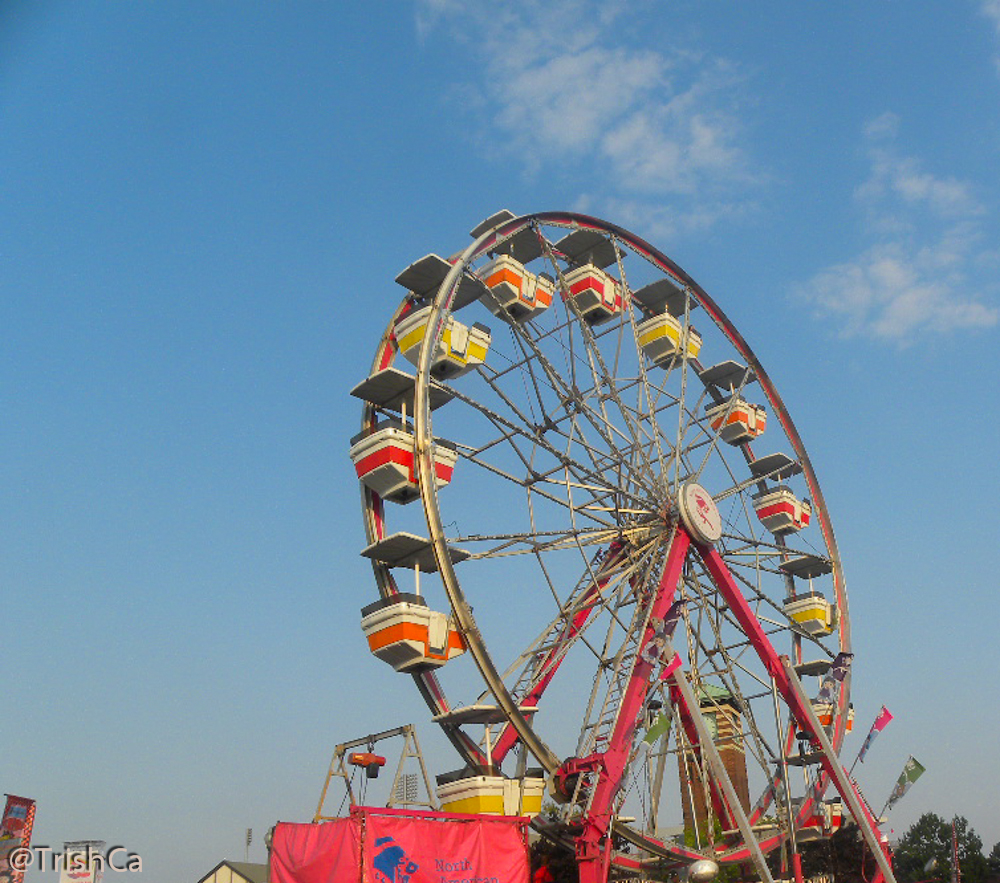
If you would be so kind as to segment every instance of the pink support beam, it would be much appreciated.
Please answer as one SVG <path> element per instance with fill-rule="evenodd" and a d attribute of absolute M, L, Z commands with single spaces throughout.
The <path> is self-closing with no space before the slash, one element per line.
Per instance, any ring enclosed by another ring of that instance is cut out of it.
<path fill-rule="evenodd" d="M 576 840 L 576 849 L 581 883 L 605 883 L 612 851 L 609 835 L 613 807 L 627 763 L 639 717 L 643 712 L 653 666 L 642 658 L 642 652 L 653 638 L 654 629 L 648 625 L 638 645 L 631 674 L 623 696 L 614 728 L 607 749 L 593 757 L 596 777 L 589 809 L 583 820 L 583 831 Z M 663 618 L 673 602 L 677 585 L 691 541 L 684 529 L 677 529 L 674 533 L 656 595 L 650 607 L 649 618 Z"/>
<path fill-rule="evenodd" d="M 718 551 L 713 547 L 696 544 L 695 548 L 704 563 L 709 575 L 770 674 L 774 677 L 776 687 L 799 726 L 809 733 L 811 740 L 822 749 L 821 760 L 824 769 L 850 809 L 876 857 L 882 874 L 889 883 L 895 883 L 880 843 L 877 824 L 860 799 L 855 787 L 846 774 L 817 718 L 788 657 L 777 654 Z"/>

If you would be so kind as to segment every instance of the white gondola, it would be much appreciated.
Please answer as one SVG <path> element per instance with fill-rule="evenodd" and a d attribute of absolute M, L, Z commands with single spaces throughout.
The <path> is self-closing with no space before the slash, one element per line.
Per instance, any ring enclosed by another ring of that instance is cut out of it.
<path fill-rule="evenodd" d="M 620 283 L 597 266 L 588 263 L 574 268 L 566 273 L 564 277 L 565 289 L 562 296 L 574 305 L 584 319 L 591 325 L 596 325 L 606 321 L 621 313 L 624 305 Z"/>
<path fill-rule="evenodd" d="M 838 799 L 815 803 L 812 815 L 807 818 L 797 831 L 796 838 L 801 843 L 817 841 L 828 838 L 840 829 L 844 819 L 842 802 Z"/>
<path fill-rule="evenodd" d="M 798 500 L 786 485 L 778 485 L 753 496 L 753 505 L 758 517 L 766 528 L 775 535 L 781 535 L 799 531 L 808 526 L 811 514 L 811 505 L 808 499 Z"/>
<path fill-rule="evenodd" d="M 384 598 L 363 608 L 361 626 L 371 651 L 375 656 L 393 666 L 396 671 L 412 673 L 435 669 L 464 652 L 465 648 L 460 634 L 447 614 L 431 610 L 423 598 L 416 594 L 400 593 L 388 598 Z"/>
<path fill-rule="evenodd" d="M 797 595 L 795 599 L 786 599 L 783 608 L 786 616 L 812 637 L 824 637 L 829 635 L 836 629 L 839 619 L 837 607 L 829 601 L 819 592 L 811 591 L 806 593 Z"/>
<path fill-rule="evenodd" d="M 400 420 L 390 419 L 379 422 L 372 430 L 360 433 L 351 440 L 350 456 L 360 480 L 383 499 L 405 505 L 420 496 L 414 454 L 415 444 L 414 435 L 408 426 Z M 436 438 L 433 448 L 436 485 L 439 489 L 450 483 L 458 455 L 454 443 Z"/>
<path fill-rule="evenodd" d="M 495 315 L 506 314 L 516 321 L 526 321 L 548 308 L 551 304 L 555 288 L 552 279 L 545 275 L 537 275 L 527 270 L 524 265 L 509 255 L 499 255 L 477 274 L 491 291 L 480 299 Z"/>
<path fill-rule="evenodd" d="M 817 716 L 821 725 L 825 727 L 831 727 L 833 723 L 835 715 L 835 707 L 834 703 L 818 698 L 811 701 L 813 709 Z M 854 710 L 853 705 L 849 705 L 848 712 L 845 724 L 845 732 L 849 733 L 853 730 L 854 716 Z"/>
<path fill-rule="evenodd" d="M 446 322 L 440 341 L 431 361 L 431 373 L 437 379 L 448 379 L 460 376 L 484 361 L 491 342 L 490 330 L 479 323 L 467 327 L 450 316 Z M 398 349 L 410 363 L 418 367 L 421 347 L 432 306 L 426 306 L 406 313 L 396 322 L 394 333 Z"/>
<path fill-rule="evenodd" d="M 706 407 L 706 416 L 710 422 L 711 429 L 718 432 L 723 441 L 735 445 L 750 441 L 762 434 L 766 427 L 766 412 L 763 406 L 751 404 L 738 397 L 733 401 L 731 399 Z"/>
<path fill-rule="evenodd" d="M 667 365 L 684 350 L 690 360 L 698 357 L 702 343 L 702 337 L 693 326 L 689 326 L 685 332 L 680 320 L 669 312 L 665 311 L 645 320 L 637 326 L 636 333 L 639 344 L 646 356 L 656 365 Z"/>
<path fill-rule="evenodd" d="M 443 812 L 534 817 L 541 811 L 542 801 L 545 790 L 545 778 L 527 776 L 523 780 L 509 779 L 490 773 L 485 770 L 475 771 L 464 770 L 459 772 L 438 776 L 437 796 Z"/>

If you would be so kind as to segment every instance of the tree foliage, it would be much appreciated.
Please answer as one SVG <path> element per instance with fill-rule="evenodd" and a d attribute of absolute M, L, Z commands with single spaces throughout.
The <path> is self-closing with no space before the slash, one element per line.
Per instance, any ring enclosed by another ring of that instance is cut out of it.
<path fill-rule="evenodd" d="M 952 823 L 933 813 L 925 813 L 904 835 L 893 854 L 894 871 L 899 883 L 951 883 Z M 804 878 L 827 876 L 841 883 L 868 883 L 875 875 L 877 866 L 856 825 L 849 822 L 830 838 L 800 845 Z M 981 840 L 964 817 L 956 817 L 954 821 L 962 883 L 987 883 L 1000 877 L 1000 842 L 994 846 L 988 858 L 983 855 Z M 544 863 L 552 872 L 555 883 L 579 883 L 576 862 L 572 852 L 540 839 L 531 848 L 532 871 Z M 768 863 L 775 877 L 791 877 L 790 870 L 781 867 L 781 850 L 776 850 L 768 856 Z M 741 868 L 724 868 L 719 881 L 738 876 Z M 937 861 L 931 870 L 924 870 L 931 859 Z"/>
<path fill-rule="evenodd" d="M 988 872 L 990 879 L 1000 879 L 1000 841 L 993 846 L 993 847 L 987 859 Z"/>
<path fill-rule="evenodd" d="M 860 831 L 853 822 L 848 822 L 830 837 L 799 844 L 804 879 L 809 879 L 823 876 L 834 879 L 839 883 L 867 883 L 873 878 L 877 868 L 877 863 L 865 844 Z M 776 850 L 768 856 L 768 863 L 775 879 L 790 879 L 792 875 L 790 868 L 782 866 L 782 850 Z M 790 862 L 786 855 L 783 860 Z"/>
<path fill-rule="evenodd" d="M 952 862 L 952 823 L 933 813 L 925 813 L 908 830 L 895 850 L 894 861 L 897 878 L 901 883 L 914 883 L 927 880 L 936 883 L 947 883 L 951 880 Z M 982 852 L 982 842 L 964 817 L 956 817 L 954 821 L 962 883 L 984 883 L 987 876 L 987 861 Z M 931 870 L 924 870 L 932 859 L 937 861 Z"/>

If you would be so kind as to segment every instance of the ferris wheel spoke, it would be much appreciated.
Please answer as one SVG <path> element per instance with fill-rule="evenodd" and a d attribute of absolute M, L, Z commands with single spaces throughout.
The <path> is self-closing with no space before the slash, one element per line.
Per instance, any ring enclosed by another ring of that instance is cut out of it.
<path fill-rule="evenodd" d="M 600 459 L 604 454 L 593 449 L 582 439 L 570 433 L 564 435 L 568 451 L 577 446 L 589 454 L 592 462 L 590 466 L 585 465 L 537 435 L 532 435 L 524 426 L 507 419 L 470 397 L 457 392 L 455 396 L 479 412 L 500 431 L 501 435 L 473 447 L 462 445 L 458 446 L 463 457 L 513 483 L 526 487 L 535 487 L 537 493 L 537 482 L 545 477 L 534 468 L 531 457 L 517 443 L 518 438 L 527 446 L 544 451 L 554 460 L 553 472 L 560 467 L 572 473 L 571 485 L 581 488 L 600 487 L 604 479 L 605 494 L 621 493 L 620 484 L 607 484 L 605 464 Z M 501 446 L 512 450 L 523 465 L 529 477 L 521 479 L 503 470 L 480 455 Z M 564 502 L 552 494 L 549 498 L 554 502 Z"/>
<path fill-rule="evenodd" d="M 615 378 L 608 369 L 598 344 L 598 339 L 590 325 L 585 321 L 570 297 L 569 287 L 561 268 L 549 248 L 549 255 L 566 308 L 577 320 L 575 327 L 579 329 L 586 358 L 580 360 L 587 366 L 599 406 L 594 415 L 596 419 L 612 429 L 613 433 L 602 436 L 615 456 L 620 457 L 612 436 L 617 435 L 624 441 L 631 442 L 635 437 L 634 427 L 628 425 L 627 410 L 621 401 L 616 387 Z M 608 397 L 615 402 L 626 422 L 626 429 L 620 429 L 609 419 L 606 404 Z M 572 343 L 574 326 L 570 323 L 570 340 Z M 619 348 L 622 337 L 619 326 Z M 575 351 L 572 347 L 570 352 L 571 358 Z M 573 388 L 578 388 L 574 381 Z"/>
<path fill-rule="evenodd" d="M 580 580 L 565 607 L 533 644 L 507 669 L 506 678 L 520 669 L 521 674 L 511 693 L 522 703 L 530 707 L 536 706 L 572 647 L 578 642 L 585 642 L 584 634 L 594 621 L 593 613 L 608 606 L 610 596 L 616 595 L 614 587 L 623 584 L 634 569 L 634 564 L 622 567 L 624 547 L 620 542 L 614 542 L 608 549 L 598 570 L 594 574 L 592 564 L 585 576 Z M 512 728 L 506 726 L 497 742 L 494 756 L 499 763 L 517 740 Z"/>
<path fill-rule="evenodd" d="M 607 414 L 592 410 L 586 403 L 587 397 L 578 395 L 574 398 L 571 390 L 566 390 L 559 406 L 565 410 L 565 416 L 554 418 L 551 413 L 546 413 L 546 429 L 563 435 L 567 443 L 567 450 L 572 446 L 581 445 L 591 458 L 593 468 L 583 467 L 582 471 L 593 479 L 605 474 L 609 464 L 624 462 L 623 454 L 610 439 L 616 433 L 633 447 L 634 440 L 620 430 L 607 418 Z M 582 413 L 588 416 L 588 425 L 594 429 L 603 443 L 602 448 L 597 448 L 587 441 L 577 417 Z M 519 433 L 526 438 L 539 439 L 540 433 L 531 434 L 524 429 L 525 425 L 534 427 L 524 416 L 519 414 L 520 422 Z M 506 420 L 490 410 L 491 419 L 495 422 L 503 422 L 513 432 L 519 424 Z M 556 456 L 554 447 L 546 442 L 544 447 Z M 572 411 L 565 407 L 570 400 L 575 404 Z M 567 431 L 559 429 L 567 421 L 570 427 Z M 510 400 L 497 390 L 506 402 Z M 485 406 L 478 406 L 486 413 Z"/>
<path fill-rule="evenodd" d="M 505 672 L 505 680 L 519 670 L 519 678 L 510 693 L 527 707 L 536 707 L 566 656 L 576 644 L 584 645 L 597 660 L 606 659 L 609 645 L 607 634 L 602 647 L 596 647 L 587 640 L 586 634 L 596 623 L 599 612 L 608 618 L 608 633 L 629 627 L 618 611 L 635 605 L 634 597 L 637 579 L 641 582 L 649 570 L 650 552 L 627 554 L 628 546 L 616 541 L 609 548 L 599 569 L 594 573 L 592 563 L 558 616 L 532 644 Z M 496 744 L 495 759 L 499 763 L 515 742 L 512 729 L 506 726 Z"/>

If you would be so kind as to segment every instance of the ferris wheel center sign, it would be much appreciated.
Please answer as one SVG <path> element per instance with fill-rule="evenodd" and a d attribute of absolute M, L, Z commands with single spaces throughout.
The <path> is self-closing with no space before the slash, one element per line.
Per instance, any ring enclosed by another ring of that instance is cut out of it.
<path fill-rule="evenodd" d="M 713 543 L 719 540 L 722 534 L 722 518 L 712 496 L 703 487 L 691 481 L 682 487 L 679 499 L 679 506 L 682 522 L 696 541 L 703 543 Z"/>

